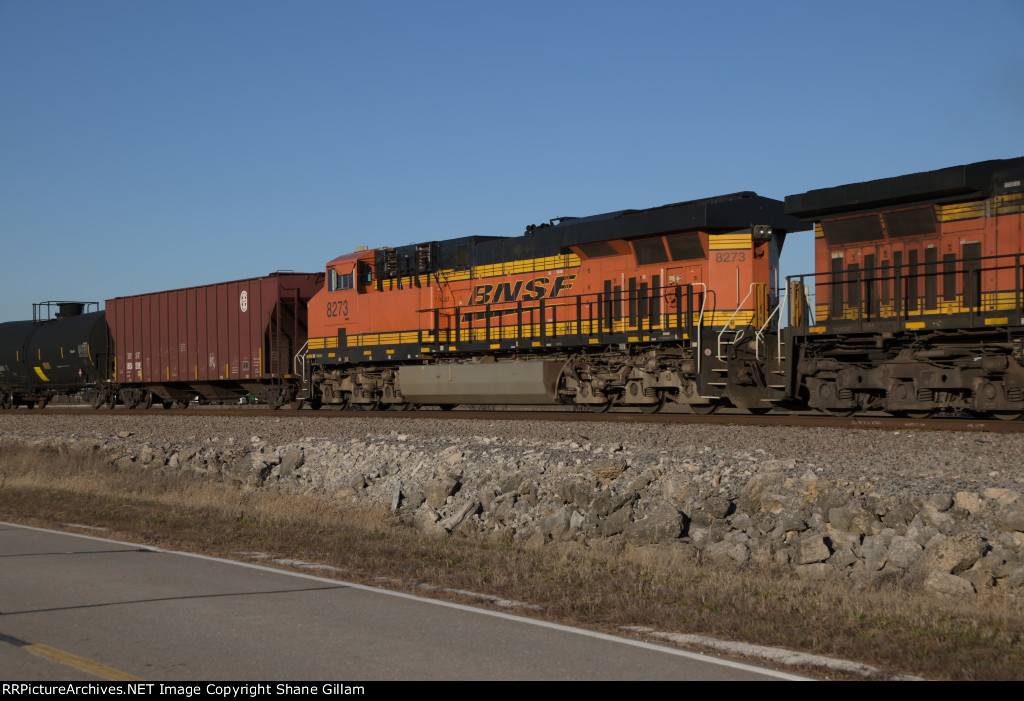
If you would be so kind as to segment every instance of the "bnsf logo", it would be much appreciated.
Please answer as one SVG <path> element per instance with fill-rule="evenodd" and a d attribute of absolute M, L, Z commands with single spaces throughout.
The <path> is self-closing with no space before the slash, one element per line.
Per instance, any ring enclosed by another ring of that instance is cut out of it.
<path fill-rule="evenodd" d="M 550 297 L 556 297 L 563 290 L 567 290 L 572 288 L 576 275 L 555 276 L 553 283 L 551 277 L 538 277 L 528 281 L 506 282 L 495 285 L 487 284 L 475 286 L 469 304 L 474 305 L 481 305 L 520 301 L 532 301 Z"/>

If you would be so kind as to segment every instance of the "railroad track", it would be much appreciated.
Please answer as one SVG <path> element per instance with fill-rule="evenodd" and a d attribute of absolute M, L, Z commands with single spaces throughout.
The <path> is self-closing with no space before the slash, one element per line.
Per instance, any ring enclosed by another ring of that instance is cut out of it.
<path fill-rule="evenodd" d="M 811 414 L 778 414 L 752 415 L 745 413 L 724 411 L 710 415 L 683 413 L 642 414 L 623 410 L 598 414 L 586 412 L 526 409 L 520 410 L 483 410 L 468 408 L 449 411 L 427 410 L 399 412 L 386 410 L 369 412 L 364 410 L 335 411 L 326 408 L 317 411 L 284 409 L 274 411 L 265 406 L 201 406 L 182 410 L 130 410 L 121 408 L 113 410 L 118 415 L 143 416 L 233 416 L 238 418 L 272 415 L 278 417 L 341 420 L 348 418 L 365 418 L 369 414 L 382 418 L 422 420 L 456 420 L 586 422 L 765 426 L 784 426 L 810 428 L 848 428 L 881 430 L 954 431 L 1009 433 L 1024 433 L 1024 421 L 1010 421 L 957 417 L 941 417 L 925 419 L 898 418 L 882 414 L 840 417 Z M 93 416 L 110 415 L 111 412 L 71 406 L 63 407 L 53 405 L 42 410 L 20 410 L 4 412 L 4 415 L 74 415 Z"/>

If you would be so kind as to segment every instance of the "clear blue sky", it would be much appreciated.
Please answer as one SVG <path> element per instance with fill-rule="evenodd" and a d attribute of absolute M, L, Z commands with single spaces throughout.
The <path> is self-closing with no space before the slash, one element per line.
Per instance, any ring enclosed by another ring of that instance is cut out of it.
<path fill-rule="evenodd" d="M 473 234 L 520 235 L 526 225 L 556 217 L 644 207 L 743 190 L 778 198 L 816 188 L 988 159 L 1024 156 L 1024 4 L 1021 0 L 902 2 L 449 2 L 34 0 L 0 0 L 0 321 L 29 318 L 32 302 L 50 299 L 92 300 L 261 275 L 277 269 L 322 270 L 326 261 L 360 246 L 397 245 Z M 787 273 L 810 271 L 812 240 L 804 233 L 786 244 Z"/>

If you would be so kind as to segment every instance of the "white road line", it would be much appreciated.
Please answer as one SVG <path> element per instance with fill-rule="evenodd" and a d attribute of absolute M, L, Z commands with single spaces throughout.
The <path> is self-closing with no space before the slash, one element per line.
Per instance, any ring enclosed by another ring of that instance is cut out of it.
<path fill-rule="evenodd" d="M 662 653 L 693 660 L 698 660 L 741 671 L 759 674 L 789 681 L 810 681 L 810 678 L 729 660 L 710 657 L 706 654 L 674 648 L 569 626 L 487 609 L 477 608 L 463 604 L 438 600 L 351 582 L 284 570 L 254 563 L 241 562 L 186 552 L 165 550 L 154 547 L 101 538 L 94 536 L 1 522 L 0 525 L 48 533 L 56 533 L 90 540 L 127 546 L 134 548 L 183 556 L 243 567 L 330 584 L 340 585 L 359 590 L 507 620 Z"/>

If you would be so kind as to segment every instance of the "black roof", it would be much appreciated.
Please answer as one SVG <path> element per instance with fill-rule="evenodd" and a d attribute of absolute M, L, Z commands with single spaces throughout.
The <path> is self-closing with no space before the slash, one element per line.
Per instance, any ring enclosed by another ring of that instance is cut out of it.
<path fill-rule="evenodd" d="M 630 209 L 583 217 L 563 217 L 544 224 L 527 227 L 525 235 L 513 237 L 467 237 L 432 243 L 437 253 L 436 259 L 442 268 L 452 267 L 460 258 L 457 249 L 466 246 L 466 264 L 478 265 L 550 256 L 568 252 L 571 246 L 617 239 L 627 239 L 661 235 L 676 232 L 701 230 L 713 233 L 726 233 L 748 228 L 755 225 L 769 225 L 779 234 L 807 230 L 809 226 L 784 212 L 782 201 L 763 197 L 748 191 L 636 210 Z M 397 247 L 400 256 L 412 256 L 415 246 Z"/>
<path fill-rule="evenodd" d="M 928 171 L 810 191 L 804 193 L 787 196 L 785 200 L 785 212 L 807 221 L 826 216 L 907 204 L 931 202 L 948 202 L 985 198 L 1009 192 L 1019 192 L 1024 178 L 1024 157 L 1010 159 L 992 160 Z"/>

